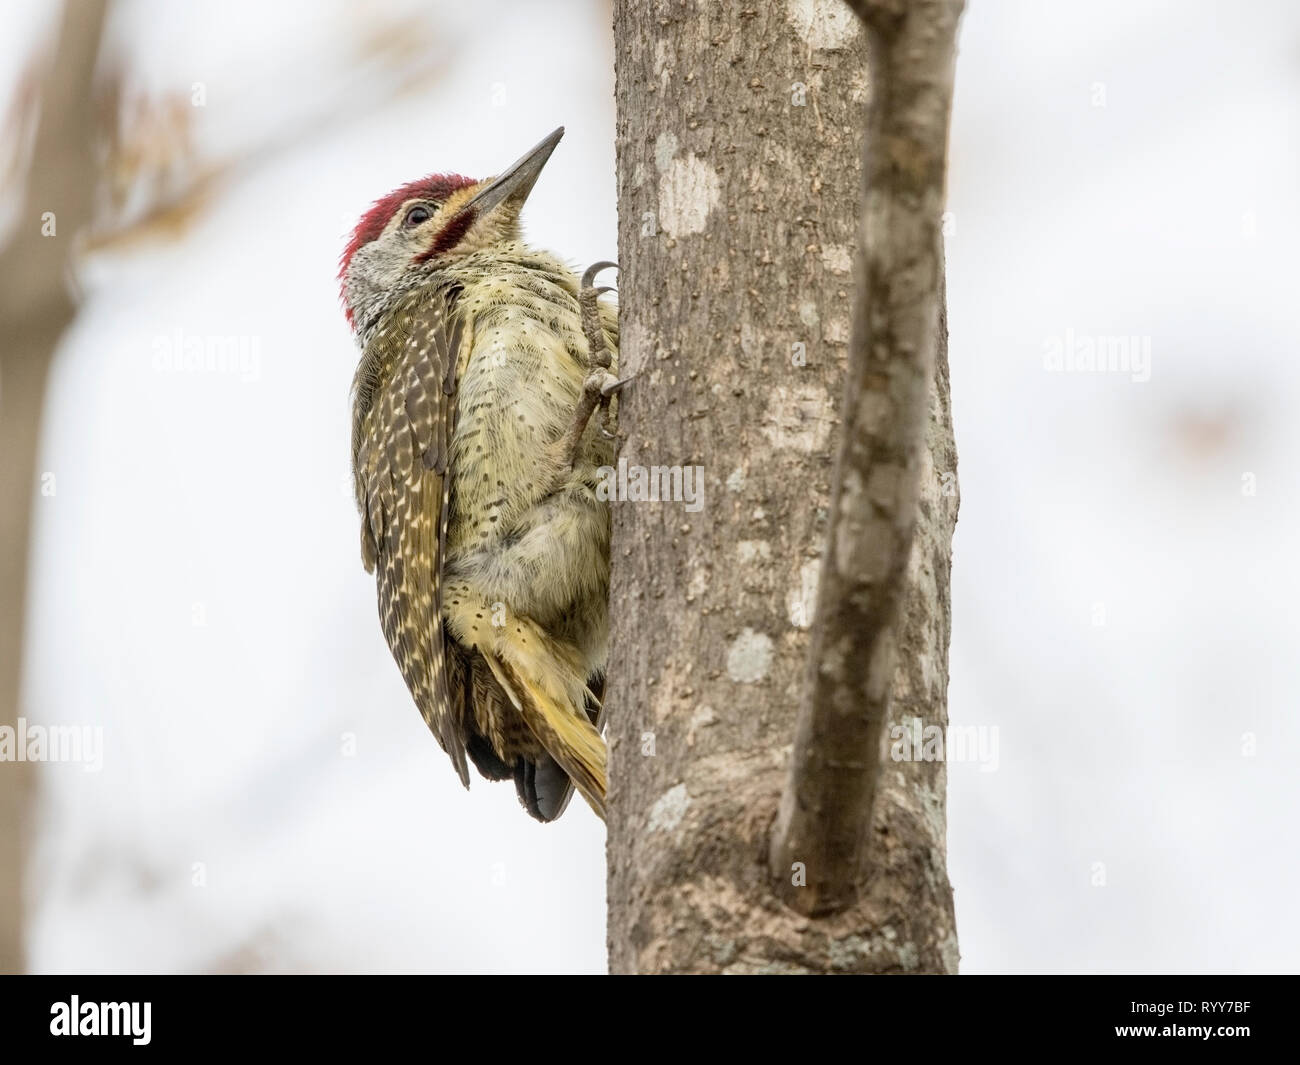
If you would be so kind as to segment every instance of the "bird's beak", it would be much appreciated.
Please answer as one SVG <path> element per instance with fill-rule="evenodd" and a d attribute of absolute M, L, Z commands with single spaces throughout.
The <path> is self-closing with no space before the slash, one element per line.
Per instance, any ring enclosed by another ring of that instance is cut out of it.
<path fill-rule="evenodd" d="M 502 204 L 509 203 L 517 213 L 531 191 L 544 166 L 564 133 L 564 127 L 555 130 L 473 197 L 466 207 L 472 210 L 478 218 L 482 218 Z"/>

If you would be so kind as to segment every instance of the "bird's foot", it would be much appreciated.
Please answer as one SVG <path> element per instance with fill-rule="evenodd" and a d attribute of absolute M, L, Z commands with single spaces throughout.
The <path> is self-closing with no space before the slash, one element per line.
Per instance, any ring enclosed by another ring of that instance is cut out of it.
<path fill-rule="evenodd" d="M 572 423 L 557 445 L 559 453 L 563 460 L 563 470 L 567 473 L 575 468 L 583 437 L 590 419 L 599 406 L 602 413 L 601 432 L 607 439 L 614 439 L 614 434 L 609 427 L 609 407 L 611 399 L 627 384 L 630 378 L 618 379 L 607 369 L 596 367 L 586 377 Z"/>
<path fill-rule="evenodd" d="M 592 264 L 584 273 L 580 282 L 579 301 L 583 331 L 588 347 L 588 365 L 590 370 L 602 369 L 607 371 L 613 363 L 600 319 L 598 299 L 601 294 L 613 290 L 608 287 L 593 287 L 596 274 L 606 269 L 618 267 L 614 262 L 603 261 Z"/>
<path fill-rule="evenodd" d="M 613 290 L 608 287 L 594 287 L 595 275 L 605 269 L 617 267 L 615 263 L 603 261 L 591 265 L 582 276 L 579 297 L 583 331 L 588 347 L 588 371 L 572 424 L 558 445 L 566 471 L 572 471 L 576 464 L 582 439 L 592 415 L 598 407 L 601 411 L 600 433 L 608 440 L 615 436 L 611 428 L 610 404 L 613 397 L 626 385 L 630 378 L 619 379 L 611 373 L 612 359 L 600 317 L 598 299 L 601 294 Z"/>

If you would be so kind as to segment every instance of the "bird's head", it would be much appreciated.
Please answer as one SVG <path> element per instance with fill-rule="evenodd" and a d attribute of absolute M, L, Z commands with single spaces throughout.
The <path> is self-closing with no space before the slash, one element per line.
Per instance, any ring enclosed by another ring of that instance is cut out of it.
<path fill-rule="evenodd" d="M 362 217 L 341 257 L 339 275 L 342 299 L 350 325 L 356 328 L 365 308 L 381 304 L 385 295 L 404 288 L 408 279 L 424 276 L 440 265 L 501 242 L 519 239 L 519 214 L 542 169 L 564 132 L 561 126 L 496 178 L 477 180 L 454 174 L 434 174 L 402 186 L 376 202 Z"/>

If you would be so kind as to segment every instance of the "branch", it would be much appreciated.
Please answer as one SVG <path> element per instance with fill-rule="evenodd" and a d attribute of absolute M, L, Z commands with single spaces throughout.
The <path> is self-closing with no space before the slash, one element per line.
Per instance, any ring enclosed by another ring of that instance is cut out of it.
<path fill-rule="evenodd" d="M 40 116 L 16 234 L 0 254 L 0 338 L 0 534 L 0 725 L 15 724 L 19 713 L 19 690 L 30 531 L 41 415 L 48 372 L 59 339 L 77 311 L 67 281 L 75 239 L 91 219 L 96 166 L 93 151 L 94 115 L 91 86 L 100 46 L 106 5 L 105 0 L 70 1 L 65 7 L 56 52 L 40 86 Z M 28 773 L 23 762 L 5 762 L 0 771 L 0 972 L 21 972 L 22 837 Z M 42 232 L 46 211 L 52 215 L 53 232 L 47 236 Z"/>
<path fill-rule="evenodd" d="M 255 168 L 263 167 L 325 136 L 337 136 L 350 124 L 370 119 L 383 105 L 418 90 L 444 74 L 456 56 L 455 42 L 428 36 L 422 21 L 400 14 L 371 27 L 357 42 L 355 63 L 327 85 L 308 94 L 306 105 L 219 159 L 198 160 L 123 216 L 109 211 L 96 218 L 82 245 L 87 253 L 118 248 L 151 238 L 175 239 L 214 200 L 219 190 Z M 130 148 L 116 143 L 109 159 L 128 153 Z M 248 105 L 236 99 L 231 108 Z"/>
<path fill-rule="evenodd" d="M 38 444 L 49 370 L 60 340 L 78 311 L 70 280 L 83 253 L 156 235 L 175 236 L 229 177 L 324 132 L 336 134 L 342 121 L 358 119 L 389 99 L 416 88 L 441 71 L 455 51 L 452 45 L 419 37 L 420 21 L 404 15 L 384 22 L 358 38 L 357 65 L 332 83 L 330 94 L 312 96 L 306 110 L 231 157 L 187 170 L 168 186 L 151 192 L 124 218 L 102 208 L 113 167 L 125 167 L 127 180 L 141 178 L 130 167 L 131 145 L 109 142 L 105 153 L 96 152 L 102 131 L 99 111 L 112 117 L 119 103 L 112 70 L 97 69 L 108 0 L 66 0 L 54 56 L 30 91 L 40 108 L 29 107 L 27 82 L 21 85 L 14 118 L 18 130 L 30 115 L 39 114 L 31 157 L 23 180 L 17 229 L 0 251 L 0 468 L 0 726 L 15 724 L 20 712 L 20 677 L 33 503 L 37 481 Z M 25 762 L 1 762 L 0 767 L 0 973 L 22 970 L 22 838 L 31 769 Z"/>
<path fill-rule="evenodd" d="M 799 714 L 789 772 L 772 835 L 769 859 L 776 889 L 789 905 L 806 914 L 834 913 L 854 903 L 862 877 L 894 670 L 895 626 L 916 522 L 929 383 L 933 377 L 943 279 L 941 233 L 957 27 L 964 0 L 848 0 L 867 28 L 872 86 L 863 159 L 863 206 L 852 334 L 842 421 L 844 427 L 833 479 L 833 498 L 808 661 L 805 697 Z M 807 883 L 796 887 L 791 872 L 801 862 Z"/>

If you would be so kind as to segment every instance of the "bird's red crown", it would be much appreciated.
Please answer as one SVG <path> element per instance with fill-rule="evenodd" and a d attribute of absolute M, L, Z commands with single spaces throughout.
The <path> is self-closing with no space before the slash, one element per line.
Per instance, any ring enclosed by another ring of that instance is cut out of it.
<path fill-rule="evenodd" d="M 475 184 L 476 180 L 456 174 L 433 174 L 401 186 L 375 202 L 361 218 L 340 258 L 338 277 L 341 285 L 351 261 L 357 250 L 379 237 L 396 211 L 407 201 L 413 199 L 426 199 L 440 203 L 456 190 Z M 348 318 L 351 325 L 352 312 L 347 308 Z"/>

